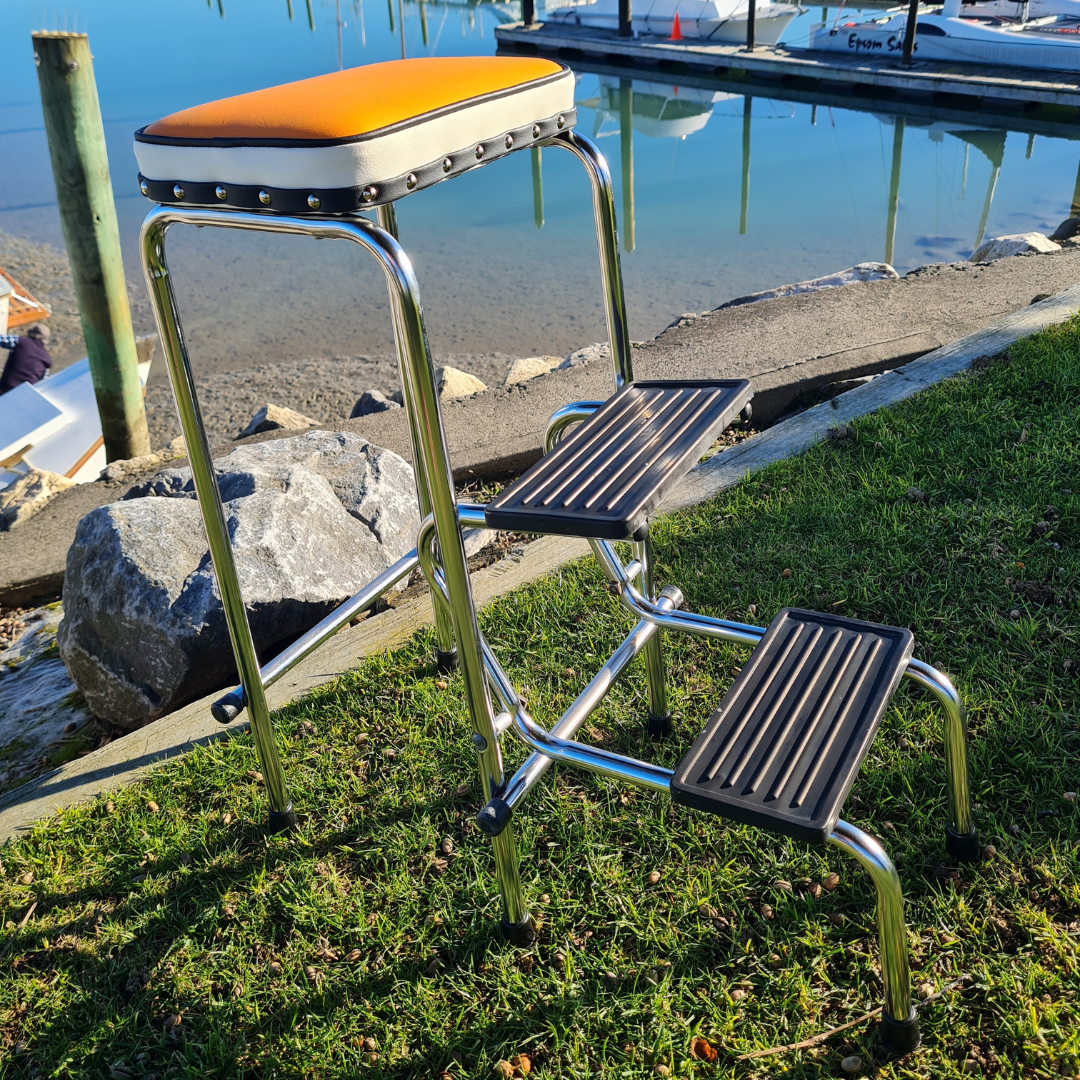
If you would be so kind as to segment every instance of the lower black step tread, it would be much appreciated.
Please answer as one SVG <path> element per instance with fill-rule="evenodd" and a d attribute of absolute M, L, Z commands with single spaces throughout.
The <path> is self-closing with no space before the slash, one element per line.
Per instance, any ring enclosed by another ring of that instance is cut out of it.
<path fill-rule="evenodd" d="M 671 785 L 673 801 L 811 843 L 824 843 L 838 820 L 843 803 L 874 737 L 880 720 L 914 650 L 912 632 L 832 615 L 787 608 L 779 612 L 720 705 L 676 770 Z"/>
<path fill-rule="evenodd" d="M 641 381 L 627 384 L 550 453 L 490 502 L 485 511 L 488 526 L 497 529 L 617 540 L 632 537 L 671 488 L 694 465 L 704 450 L 749 402 L 753 393 L 747 380 L 690 380 L 682 381 Z"/>

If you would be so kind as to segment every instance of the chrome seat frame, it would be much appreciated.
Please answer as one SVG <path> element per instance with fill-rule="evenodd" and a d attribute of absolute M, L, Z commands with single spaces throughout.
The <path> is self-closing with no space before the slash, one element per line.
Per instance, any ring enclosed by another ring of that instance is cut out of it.
<path fill-rule="evenodd" d="M 589 540 L 613 594 L 635 622 L 631 631 L 556 723 L 546 729 L 534 719 L 478 629 L 462 529 L 487 527 L 482 504 L 457 503 L 416 277 L 409 259 L 397 239 L 393 204 L 377 207 L 378 225 L 361 216 L 295 216 L 171 205 L 152 209 L 141 230 L 142 258 L 242 685 L 214 705 L 214 716 L 227 723 L 246 705 L 269 800 L 271 830 L 285 829 L 296 823 L 269 715 L 264 690 L 420 565 L 433 595 L 441 664 L 459 661 L 485 802 L 477 824 L 491 839 L 505 931 L 515 944 L 533 941 L 533 923 L 524 897 L 511 815 L 555 760 L 654 791 L 670 792 L 671 770 L 581 743 L 573 737 L 636 656 L 645 652 L 651 730 L 658 735 L 669 714 L 661 633 L 676 632 L 753 646 L 762 639 L 765 629 L 680 610 L 682 594 L 672 586 L 656 594 L 649 536 L 633 542 L 631 561 L 624 564 L 610 541 Z M 261 669 L 250 631 L 165 252 L 166 233 L 174 223 L 349 240 L 361 246 L 382 265 L 388 288 L 422 524 L 415 548 Z M 839 820 L 828 840 L 864 865 L 875 885 L 884 999 L 886 1047 L 900 1053 L 918 1039 L 911 1002 L 902 893 L 896 870 L 879 841 L 852 825 Z M 591 141 L 571 129 L 542 143 L 571 151 L 589 173 L 616 392 L 633 380 L 611 180 L 606 161 Z M 907 664 L 906 677 L 931 692 L 942 706 L 949 809 L 946 846 L 957 859 L 973 859 L 977 844 L 971 819 L 964 706 L 948 677 L 914 658 Z M 544 447 L 550 452 L 571 425 L 592 415 L 603 402 L 569 403 L 550 419 Z M 532 751 L 512 777 L 505 774 L 501 738 L 510 730 Z"/>

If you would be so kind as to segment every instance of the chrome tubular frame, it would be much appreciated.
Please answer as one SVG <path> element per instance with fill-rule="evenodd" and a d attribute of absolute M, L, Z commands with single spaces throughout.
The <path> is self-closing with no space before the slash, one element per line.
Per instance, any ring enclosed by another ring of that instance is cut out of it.
<path fill-rule="evenodd" d="M 660 738 L 668 734 L 671 728 L 671 715 L 668 705 L 662 634 L 658 627 L 656 632 L 648 641 L 645 648 L 646 671 L 649 702 L 648 730 L 651 737 Z M 646 534 L 643 540 L 632 542 L 636 560 L 641 563 L 642 571 L 640 579 L 642 595 L 651 603 L 655 603 L 656 599 L 653 576 L 653 556 L 650 536 Z"/>
<path fill-rule="evenodd" d="M 608 166 L 596 144 L 572 128 L 538 144 L 565 148 L 574 154 L 585 168 L 590 180 L 602 282 L 616 392 L 633 380 L 631 351 L 619 253 L 613 187 Z"/>
<path fill-rule="evenodd" d="M 593 415 L 604 403 L 600 401 L 578 401 L 562 407 L 552 414 L 549 420 L 545 435 L 544 454 L 550 453 L 563 437 L 567 428 Z"/>
<path fill-rule="evenodd" d="M 174 292 L 165 257 L 165 232 L 175 222 L 222 225 L 222 213 L 158 207 L 150 212 L 141 229 L 140 243 L 143 267 L 159 331 L 203 521 L 241 683 L 246 689 L 251 726 L 270 805 L 270 826 L 275 832 L 293 826 L 296 820 L 288 794 L 266 702 L 260 668 L 240 587 L 209 445 L 198 402 Z M 247 214 L 242 216 L 260 221 L 255 214 Z"/>
<path fill-rule="evenodd" d="M 882 1040 L 886 1048 L 895 1053 L 905 1053 L 919 1044 L 918 1022 L 911 1004 L 907 930 L 904 918 L 902 889 L 894 865 L 882 846 L 876 839 L 854 826 L 842 820 L 838 821 L 828 841 L 858 860 L 871 877 L 876 889 L 878 936 L 881 973 L 884 995 Z"/>
<path fill-rule="evenodd" d="M 272 808 L 278 824 L 293 820 L 267 709 L 264 689 L 326 640 L 352 617 L 419 564 L 431 588 L 441 659 L 456 646 L 486 803 L 476 822 L 491 837 L 505 929 L 516 944 L 533 941 L 532 923 L 524 899 L 512 825 L 512 812 L 555 760 L 655 791 L 669 791 L 673 771 L 581 743 L 572 738 L 637 655 L 645 655 L 651 721 L 666 722 L 669 713 L 661 631 L 674 631 L 755 646 L 766 629 L 680 610 L 683 595 L 672 586 L 655 595 L 652 552 L 647 533 L 633 543 L 633 558 L 624 565 L 610 542 L 591 539 L 592 549 L 621 604 L 635 620 L 628 635 L 550 730 L 535 721 L 479 630 L 463 542 L 463 527 L 486 527 L 484 506 L 457 503 L 417 284 L 410 260 L 397 242 L 395 212 L 391 204 L 378 208 L 379 226 L 361 217 L 288 217 L 229 210 L 172 207 L 153 210 L 142 227 L 142 256 L 243 687 L 217 704 L 247 705 Z M 416 548 L 261 670 L 255 653 L 164 252 L 165 232 L 174 222 L 352 240 L 377 259 L 386 275 L 422 518 Z M 902 892 L 895 868 L 877 839 L 840 820 L 828 840 L 858 859 L 874 880 L 884 994 L 883 1040 L 888 1048 L 902 1053 L 918 1044 L 918 1026 L 911 1006 Z M 571 130 L 545 142 L 571 151 L 585 167 L 590 179 L 616 391 L 632 381 L 631 348 L 627 329 L 611 179 L 605 160 L 592 142 Z M 950 793 L 949 851 L 970 857 L 975 835 L 971 823 L 964 709 L 949 678 L 920 661 L 911 660 L 905 674 L 938 697 L 945 712 L 946 768 Z M 591 401 L 569 404 L 550 418 L 544 450 L 553 449 L 571 425 L 590 416 L 604 403 Z M 532 751 L 512 778 L 506 778 L 499 736 L 510 728 Z"/>
<path fill-rule="evenodd" d="M 403 579 L 407 578 L 419 564 L 415 547 L 371 582 L 355 594 L 260 669 L 262 686 L 266 689 L 313 652 Z M 242 684 L 219 699 L 211 707 L 212 716 L 221 723 L 231 723 L 245 706 L 245 696 Z"/>
<path fill-rule="evenodd" d="M 437 665 L 441 671 L 447 672 L 457 668 L 457 656 L 454 641 L 452 624 L 447 613 L 433 601 L 437 641 Z M 428 480 L 423 471 L 425 467 L 420 448 L 420 438 L 413 413 L 409 411 L 408 417 L 412 454 L 416 476 L 416 486 L 421 520 L 432 512 Z M 400 240 L 395 207 L 393 203 L 387 203 L 376 207 L 377 223 L 395 239 Z M 405 328 L 399 324 L 397 308 L 392 297 L 393 287 L 389 284 L 391 314 L 398 357 L 399 371 L 403 370 L 405 361 L 402 350 L 405 337 Z"/>

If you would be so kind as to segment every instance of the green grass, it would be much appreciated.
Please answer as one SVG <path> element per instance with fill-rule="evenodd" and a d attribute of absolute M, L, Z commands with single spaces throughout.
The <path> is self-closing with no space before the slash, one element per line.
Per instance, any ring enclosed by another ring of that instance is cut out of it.
<path fill-rule="evenodd" d="M 279 737 L 302 827 L 287 837 L 263 836 L 266 801 L 248 736 L 195 751 L 118 795 L 56 816 L 2 852 L 0 970 L 0 1077 L 141 1076 L 491 1077 L 498 1060 L 529 1054 L 535 1077 L 702 1076 L 833 1077 L 851 1052 L 880 1077 L 1045 1077 L 1080 1073 L 1078 814 L 1062 793 L 1077 790 L 1077 642 L 1080 320 L 1013 347 L 1011 357 L 857 423 L 850 434 L 763 472 L 709 503 L 656 525 L 660 582 L 680 582 L 693 609 L 766 623 L 782 604 L 817 607 L 913 628 L 919 656 L 950 672 L 969 706 L 976 823 L 997 855 L 952 874 L 940 868 L 945 810 L 940 716 L 923 693 L 901 689 L 845 809 L 845 817 L 881 835 L 897 861 L 905 891 L 915 986 L 963 984 L 921 1008 L 924 1048 L 900 1062 L 873 1062 L 873 1024 L 862 1024 L 811 1050 L 742 1063 L 737 1055 L 811 1036 L 859 1016 L 880 1002 L 870 883 L 834 849 L 816 849 L 676 808 L 666 799 L 556 767 L 515 819 L 528 898 L 543 926 L 535 949 L 520 952 L 501 944 L 489 846 L 471 824 L 479 794 L 459 680 L 443 690 L 430 663 L 430 632 L 277 715 Z M 540 719 L 555 717 L 628 627 L 591 563 L 579 563 L 499 601 L 480 620 Z M 746 649 L 679 638 L 669 644 L 678 738 L 656 749 L 642 737 L 645 690 L 640 667 L 619 684 L 584 733 L 604 745 L 674 764 L 746 658 Z M 691 1039 L 702 1034 L 720 1050 L 711 1066 L 690 1059 Z M 815 899 L 808 886 L 835 870 L 841 885 Z"/>

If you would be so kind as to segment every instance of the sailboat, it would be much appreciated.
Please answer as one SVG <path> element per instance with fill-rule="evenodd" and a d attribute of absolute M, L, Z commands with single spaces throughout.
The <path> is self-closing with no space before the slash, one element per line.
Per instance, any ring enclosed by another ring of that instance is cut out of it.
<path fill-rule="evenodd" d="M 631 5 L 631 27 L 635 35 L 671 36 L 676 13 L 679 17 L 682 37 L 722 44 L 745 44 L 747 35 L 748 0 L 641 0 Z M 618 28 L 618 0 L 592 0 L 588 2 L 546 10 L 544 22 L 614 30 Z M 775 45 L 787 25 L 804 10 L 795 4 L 755 1 L 755 38 L 758 44 Z"/>
<path fill-rule="evenodd" d="M 1075 72 L 1080 71 L 1080 18 L 1069 15 L 1045 15 L 1027 19 L 981 12 L 980 5 L 966 6 L 959 0 L 947 0 L 944 6 L 920 8 L 917 18 L 914 50 L 917 57 L 923 59 L 969 62 Z M 907 18 L 906 11 L 896 10 L 871 20 L 813 27 L 808 44 L 811 50 L 841 52 L 855 56 L 901 57 Z"/>

